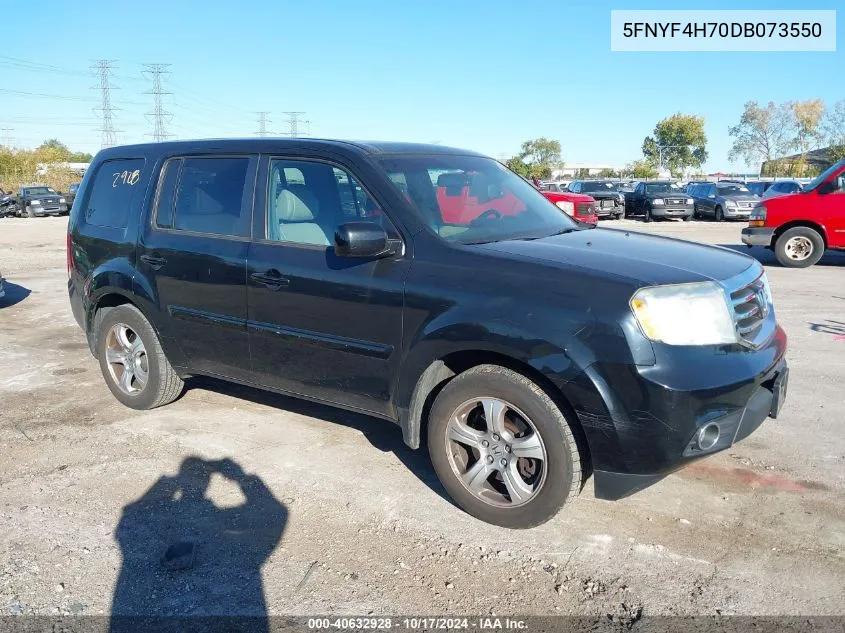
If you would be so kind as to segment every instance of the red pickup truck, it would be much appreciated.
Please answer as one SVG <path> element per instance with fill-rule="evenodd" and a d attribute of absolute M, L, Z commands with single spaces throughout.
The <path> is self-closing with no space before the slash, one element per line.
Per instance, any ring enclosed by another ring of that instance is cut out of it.
<path fill-rule="evenodd" d="M 763 200 L 752 210 L 749 220 L 749 226 L 742 230 L 742 242 L 749 246 L 764 246 L 773 250 L 778 260 L 783 266 L 797 268 L 809 267 L 818 262 L 826 249 L 845 250 L 845 158 L 829 168 L 798 193 Z"/>
<path fill-rule="evenodd" d="M 597 213 L 597 207 L 596 200 L 589 195 L 573 193 L 567 191 L 561 192 L 546 190 L 541 190 L 542 195 L 552 202 L 563 211 L 575 219 L 586 223 L 597 224 L 599 220 Z"/>

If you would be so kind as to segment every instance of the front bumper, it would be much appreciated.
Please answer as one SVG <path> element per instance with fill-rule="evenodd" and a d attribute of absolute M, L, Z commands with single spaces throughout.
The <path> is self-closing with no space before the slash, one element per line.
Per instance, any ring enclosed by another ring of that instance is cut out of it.
<path fill-rule="evenodd" d="M 677 206 L 667 206 L 663 205 L 659 206 L 652 205 L 650 208 L 652 217 L 662 218 L 667 217 L 693 217 L 694 208 L 693 205 Z"/>
<path fill-rule="evenodd" d="M 774 233 L 774 229 L 767 227 L 745 227 L 741 233 L 741 239 L 743 243 L 749 246 L 771 246 Z"/>
<path fill-rule="evenodd" d="M 595 496 L 602 499 L 620 499 L 644 488 L 693 461 L 728 448 L 752 433 L 769 417 L 776 417 L 786 396 L 788 370 L 785 358 L 786 335 L 778 326 L 771 340 L 759 349 L 717 346 L 709 349 L 655 347 L 656 363 L 650 367 L 621 363 L 595 363 L 584 370 L 579 377 L 564 385 L 564 392 L 578 415 L 590 450 L 594 475 Z M 718 426 L 718 438 L 704 446 L 699 438 L 705 427 Z"/>

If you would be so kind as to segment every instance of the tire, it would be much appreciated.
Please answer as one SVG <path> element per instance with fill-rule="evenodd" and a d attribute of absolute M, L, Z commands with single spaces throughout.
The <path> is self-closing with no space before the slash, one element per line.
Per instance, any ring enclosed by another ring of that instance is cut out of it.
<path fill-rule="evenodd" d="M 31 218 L 35 218 L 35 213 L 31 206 L 27 207 L 25 212 L 27 217 Z"/>
<path fill-rule="evenodd" d="M 723 211 L 721 207 L 716 205 L 715 210 L 715 221 L 719 222 L 723 222 L 725 220 Z"/>
<path fill-rule="evenodd" d="M 691 214 L 686 216 L 685 216 L 681 219 L 685 222 L 689 222 L 692 218 Z"/>
<path fill-rule="evenodd" d="M 459 506 L 471 515 L 488 523 L 514 529 L 530 528 L 542 524 L 555 516 L 568 500 L 576 497 L 580 490 L 584 475 L 581 457 L 569 422 L 551 398 L 537 385 L 521 374 L 497 365 L 480 365 L 464 372 L 451 380 L 438 395 L 432 406 L 428 423 L 428 448 L 434 468 L 443 486 Z M 486 424 L 485 412 L 497 410 L 481 404 L 481 399 L 506 405 L 502 419 L 506 435 L 494 435 L 495 427 Z M 476 450 L 450 439 L 455 433 L 455 420 L 465 419 L 485 431 L 471 428 L 469 424 L 457 424 L 459 428 L 470 431 L 469 436 Z M 535 454 L 542 453 L 543 458 L 519 457 L 513 460 L 521 439 L 525 451 L 529 440 Z M 475 493 L 460 477 L 477 471 Z M 519 501 L 510 490 L 525 495 L 525 500 Z M 512 484 L 506 486 L 504 472 Z M 523 432 L 514 435 L 518 424 Z M 518 477 L 519 485 L 513 485 L 514 477 Z M 470 410 L 466 417 L 458 412 Z"/>
<path fill-rule="evenodd" d="M 625 218 L 626 216 L 625 211 L 621 211 L 623 212 L 616 213 L 614 217 L 617 220 L 621 220 Z"/>
<path fill-rule="evenodd" d="M 648 208 L 645 209 L 644 218 L 644 222 L 648 223 L 652 221 L 651 210 Z"/>
<path fill-rule="evenodd" d="M 157 336 L 151 325 L 139 310 L 130 303 L 98 311 L 94 321 L 97 354 L 103 376 L 113 395 L 125 406 L 141 410 L 152 409 L 172 402 L 181 394 L 184 384 L 165 356 Z M 134 344 L 139 337 L 141 343 L 140 348 L 133 344 L 137 354 L 129 382 L 129 390 L 121 386 L 121 381 L 127 366 L 124 362 L 108 362 L 117 355 L 125 354 L 126 347 L 121 346 L 119 332 L 123 328 L 135 336 L 124 337 Z M 146 380 L 141 381 L 144 366 L 146 370 Z"/>
<path fill-rule="evenodd" d="M 805 268 L 813 265 L 819 261 L 824 253 L 825 247 L 823 237 L 813 228 L 799 226 L 789 229 L 777 237 L 774 246 L 774 250 L 777 260 L 783 266 L 793 268 Z"/>

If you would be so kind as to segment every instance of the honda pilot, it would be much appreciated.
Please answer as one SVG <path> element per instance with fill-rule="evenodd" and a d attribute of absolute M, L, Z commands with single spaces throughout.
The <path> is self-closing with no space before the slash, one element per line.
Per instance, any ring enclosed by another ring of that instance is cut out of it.
<path fill-rule="evenodd" d="M 113 395 L 128 408 L 151 409 L 178 399 L 189 376 L 212 376 L 372 415 L 398 426 L 409 448 L 426 445 L 438 477 L 457 504 L 481 520 L 515 529 L 550 520 L 593 477 L 596 497 L 615 500 L 655 483 L 677 468 L 732 446 L 779 412 L 787 391 L 786 336 L 776 320 L 766 275 L 757 260 L 724 249 L 584 224 L 570 218 L 531 185 L 495 160 L 472 152 L 431 145 L 263 138 L 244 140 L 170 142 L 110 148 L 99 152 L 83 179 L 70 218 L 67 239 L 68 287 L 71 307 Z"/>

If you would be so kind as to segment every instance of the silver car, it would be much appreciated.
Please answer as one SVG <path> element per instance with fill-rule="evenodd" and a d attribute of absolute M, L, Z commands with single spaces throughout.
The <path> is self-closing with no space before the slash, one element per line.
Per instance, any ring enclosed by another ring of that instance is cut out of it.
<path fill-rule="evenodd" d="M 791 180 L 774 181 L 761 196 L 764 199 L 785 195 L 789 195 L 803 191 L 803 187 L 799 182 Z"/>
<path fill-rule="evenodd" d="M 752 210 L 761 199 L 754 194 L 742 183 L 726 182 L 718 183 L 699 183 L 688 186 L 687 193 L 694 199 L 694 217 L 711 217 L 718 221 L 722 221 L 726 219 L 748 219 Z"/>

